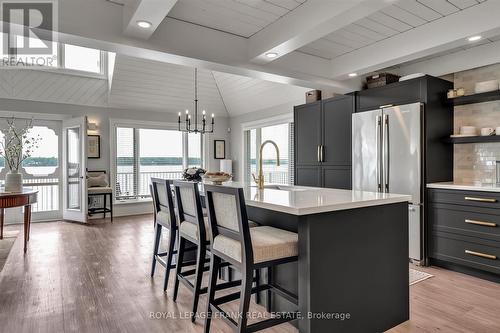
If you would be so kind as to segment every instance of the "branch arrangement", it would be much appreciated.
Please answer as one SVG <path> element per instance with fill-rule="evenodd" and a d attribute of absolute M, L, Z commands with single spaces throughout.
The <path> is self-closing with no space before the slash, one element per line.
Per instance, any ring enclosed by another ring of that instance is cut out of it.
<path fill-rule="evenodd" d="M 4 158 L 10 170 L 16 172 L 18 171 L 23 161 L 32 156 L 32 154 L 39 146 L 41 139 L 40 135 L 34 136 L 30 135 L 29 131 L 33 128 L 33 119 L 27 121 L 23 127 L 18 128 L 15 123 L 16 119 L 13 117 L 7 120 L 7 130 L 4 140 L 0 140 L 1 149 L 0 152 L 0 156 Z"/>

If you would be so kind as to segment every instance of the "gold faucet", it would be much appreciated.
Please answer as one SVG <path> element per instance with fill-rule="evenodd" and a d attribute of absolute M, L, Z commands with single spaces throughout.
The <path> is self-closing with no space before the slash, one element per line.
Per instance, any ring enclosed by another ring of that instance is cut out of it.
<path fill-rule="evenodd" d="M 276 151 L 276 165 L 280 167 L 279 149 L 277 145 L 274 141 L 270 140 L 266 140 L 266 141 L 262 143 L 260 148 L 259 163 L 258 175 L 256 178 L 255 174 L 252 174 L 253 178 L 259 189 L 263 189 L 264 187 L 263 163 L 263 159 L 262 155 L 263 153 L 263 149 L 266 144 L 271 144 L 275 147 Z"/>

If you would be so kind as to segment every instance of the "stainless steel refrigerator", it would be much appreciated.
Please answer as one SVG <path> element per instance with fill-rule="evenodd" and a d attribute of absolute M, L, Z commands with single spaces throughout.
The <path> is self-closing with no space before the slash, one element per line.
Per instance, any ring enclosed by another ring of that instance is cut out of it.
<path fill-rule="evenodd" d="M 417 103 L 384 108 L 371 111 L 354 113 L 352 117 L 352 165 L 353 169 L 352 176 L 353 190 L 407 194 L 412 196 L 412 200 L 409 206 L 409 258 L 421 261 L 421 239 L 422 191 L 421 187 L 422 175 L 422 126 L 423 104 Z"/>

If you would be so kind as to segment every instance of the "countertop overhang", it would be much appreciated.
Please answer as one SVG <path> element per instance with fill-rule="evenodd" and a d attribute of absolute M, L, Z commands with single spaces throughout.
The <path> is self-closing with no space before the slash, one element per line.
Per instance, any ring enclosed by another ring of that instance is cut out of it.
<path fill-rule="evenodd" d="M 427 188 L 438 189 L 462 190 L 469 191 L 497 192 L 500 192 L 500 187 L 495 184 L 468 183 L 452 182 L 439 182 L 437 183 L 431 183 L 427 184 Z"/>
<path fill-rule="evenodd" d="M 411 196 L 406 195 L 362 191 L 320 188 L 299 186 L 279 185 L 267 184 L 268 188 L 259 189 L 251 184 L 235 182 L 224 183 L 225 186 L 239 187 L 244 189 L 246 204 L 249 206 L 262 208 L 294 215 L 306 215 L 366 207 L 411 201 Z"/>

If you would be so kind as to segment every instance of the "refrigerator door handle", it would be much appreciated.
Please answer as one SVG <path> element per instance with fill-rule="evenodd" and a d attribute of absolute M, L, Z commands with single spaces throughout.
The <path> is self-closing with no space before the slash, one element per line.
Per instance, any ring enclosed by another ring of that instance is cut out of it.
<path fill-rule="evenodd" d="M 377 171 L 376 169 L 378 191 L 382 193 L 382 181 L 381 176 L 382 172 L 381 153 L 382 148 L 380 140 L 381 139 L 382 131 L 381 117 L 379 114 L 376 118 L 376 161 Z"/>
<path fill-rule="evenodd" d="M 384 136 L 383 140 L 384 144 L 384 180 L 385 184 L 384 188 L 384 192 L 389 192 L 389 187 L 390 181 L 389 177 L 390 173 L 390 149 L 389 144 L 390 146 L 389 125 L 389 115 L 385 114 L 384 115 L 384 132 L 383 130 Z"/>

